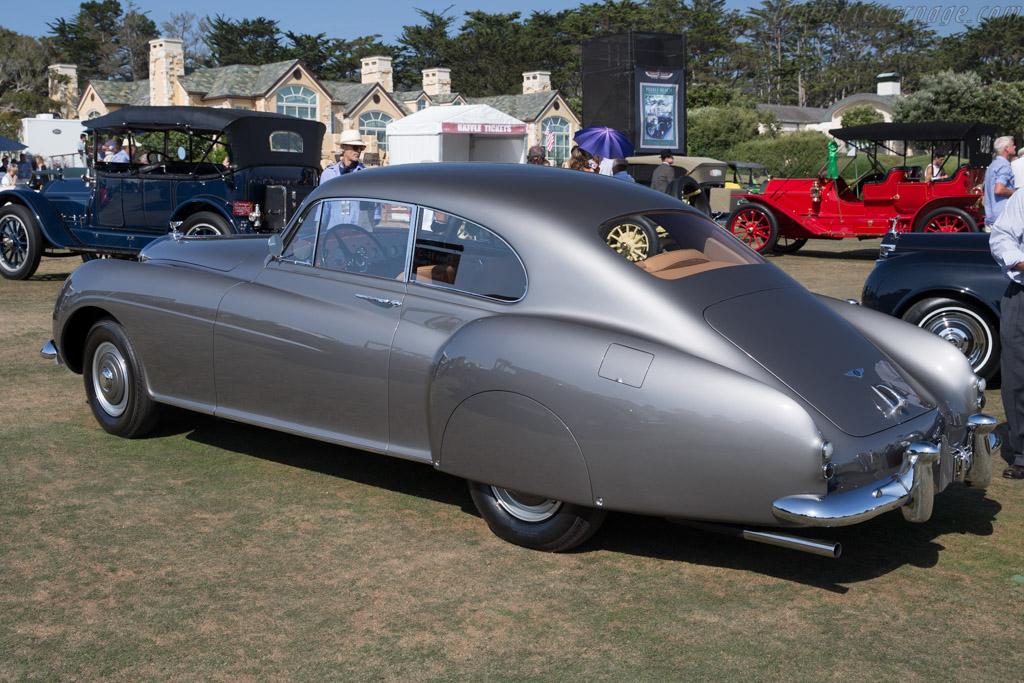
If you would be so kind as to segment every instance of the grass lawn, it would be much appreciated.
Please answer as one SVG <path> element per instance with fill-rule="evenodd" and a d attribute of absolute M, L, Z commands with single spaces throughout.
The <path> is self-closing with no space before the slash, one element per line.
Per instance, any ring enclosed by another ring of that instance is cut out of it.
<path fill-rule="evenodd" d="M 51 336 L 50 315 L 57 290 L 76 259 L 44 259 L 40 273 L 28 282 L 0 281 L 0 425 L 0 680 L 391 680 L 740 680 L 1019 681 L 1024 668 L 1024 483 L 997 478 L 986 492 L 954 484 L 937 498 L 932 521 L 914 526 L 894 512 L 858 526 L 812 533 L 844 544 L 843 557 L 832 560 L 709 534 L 658 519 L 612 514 L 599 534 L 577 551 L 553 556 L 512 546 L 492 535 L 474 510 L 465 483 L 424 466 L 178 411 L 167 411 L 153 437 L 129 442 L 105 434 L 91 418 L 80 377 L 39 357 L 38 350 Z M 811 289 L 841 298 L 858 297 L 879 242 L 811 242 L 799 254 L 771 259 Z M 998 392 L 989 390 L 989 412 L 1004 420 Z"/>

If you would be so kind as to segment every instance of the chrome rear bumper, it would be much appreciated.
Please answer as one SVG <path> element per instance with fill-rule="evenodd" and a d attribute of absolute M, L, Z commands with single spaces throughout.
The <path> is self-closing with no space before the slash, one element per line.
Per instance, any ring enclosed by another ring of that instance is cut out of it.
<path fill-rule="evenodd" d="M 40 352 L 43 357 L 49 359 L 53 359 L 56 365 L 60 365 L 61 363 L 60 357 L 54 340 L 50 340 L 43 347 Z"/>
<path fill-rule="evenodd" d="M 924 441 L 911 443 L 906 449 L 903 462 L 898 473 L 878 483 L 852 490 L 825 496 L 806 494 L 782 497 L 773 503 L 773 512 L 778 519 L 810 526 L 843 526 L 858 523 L 894 509 L 910 505 L 915 513 L 905 515 L 912 521 L 926 521 L 930 516 L 932 499 L 935 490 L 933 465 L 940 457 L 943 450 L 941 444 Z M 946 450 L 953 461 L 953 481 L 967 481 L 978 487 L 986 487 L 991 478 L 992 468 L 992 453 L 1000 444 L 993 432 L 996 420 L 988 415 L 978 414 L 969 418 L 963 443 Z"/>

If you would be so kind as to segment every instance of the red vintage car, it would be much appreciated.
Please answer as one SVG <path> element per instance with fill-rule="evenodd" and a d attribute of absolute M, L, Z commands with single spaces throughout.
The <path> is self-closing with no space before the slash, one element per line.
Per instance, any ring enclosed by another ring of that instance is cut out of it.
<path fill-rule="evenodd" d="M 826 165 L 816 178 L 770 180 L 761 195 L 743 194 L 727 222 L 728 229 L 757 252 L 795 253 L 809 239 L 874 238 L 890 230 L 926 232 L 976 232 L 983 221 L 982 188 L 995 128 L 991 125 L 976 123 L 932 122 L 928 123 L 883 123 L 829 130 L 831 135 L 864 155 L 839 157 L 837 178 L 828 177 Z M 946 157 L 942 172 L 935 180 L 925 181 L 924 166 L 907 165 L 907 154 L 909 149 L 927 148 Z M 902 155 L 904 164 L 886 168 L 877 159 L 880 154 Z M 852 164 L 863 164 L 866 157 L 867 170 L 849 182 L 843 176 Z"/>

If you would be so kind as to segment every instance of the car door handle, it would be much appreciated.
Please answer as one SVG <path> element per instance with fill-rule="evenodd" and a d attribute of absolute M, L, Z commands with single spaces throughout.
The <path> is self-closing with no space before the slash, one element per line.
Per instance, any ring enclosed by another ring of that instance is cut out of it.
<path fill-rule="evenodd" d="M 400 301 L 381 297 L 377 297 L 364 294 L 356 294 L 355 297 L 391 307 L 397 307 L 401 305 Z"/>

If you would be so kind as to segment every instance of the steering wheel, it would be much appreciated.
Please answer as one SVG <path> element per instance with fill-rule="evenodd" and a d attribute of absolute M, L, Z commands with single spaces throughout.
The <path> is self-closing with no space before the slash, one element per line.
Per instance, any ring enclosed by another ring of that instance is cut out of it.
<path fill-rule="evenodd" d="M 362 273 L 367 272 L 372 264 L 384 258 L 387 252 L 383 245 L 373 234 L 357 225 L 343 223 L 331 227 L 324 236 L 324 245 L 321 252 L 321 264 L 329 268 Z"/>

